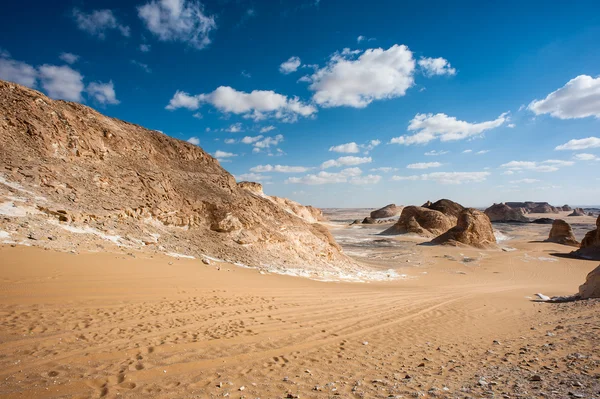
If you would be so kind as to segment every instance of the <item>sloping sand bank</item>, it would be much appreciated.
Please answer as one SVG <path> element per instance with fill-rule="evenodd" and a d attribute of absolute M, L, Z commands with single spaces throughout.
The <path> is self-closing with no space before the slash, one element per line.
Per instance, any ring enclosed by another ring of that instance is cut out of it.
<path fill-rule="evenodd" d="M 424 266 L 405 279 L 382 283 L 328 283 L 265 273 L 224 264 L 206 265 L 197 260 L 138 254 L 67 254 L 35 248 L 0 246 L 0 396 L 7 398 L 54 398 L 125 397 L 210 398 L 227 396 L 237 398 L 317 398 L 458 397 L 516 397 L 568 397 L 568 392 L 585 397 L 599 392 L 600 356 L 597 350 L 600 327 L 600 303 L 593 301 L 562 304 L 535 303 L 526 298 L 539 291 L 551 296 L 573 294 L 597 262 L 559 258 L 549 262 L 546 251 L 562 249 L 556 244 L 529 244 L 526 258 L 522 250 L 486 252 L 478 262 L 457 262 L 464 250 L 449 248 L 424 250 Z"/>

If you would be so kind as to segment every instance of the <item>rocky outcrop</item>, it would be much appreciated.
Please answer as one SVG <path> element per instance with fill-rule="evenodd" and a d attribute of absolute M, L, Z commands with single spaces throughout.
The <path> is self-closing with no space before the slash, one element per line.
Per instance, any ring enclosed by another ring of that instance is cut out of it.
<path fill-rule="evenodd" d="M 579 243 L 576 238 L 570 225 L 565 221 L 561 219 L 556 219 L 553 223 L 552 227 L 549 234 L 549 238 L 545 241 L 551 242 L 578 247 Z"/>
<path fill-rule="evenodd" d="M 579 296 L 583 299 L 600 298 L 600 265 L 587 275 L 585 283 L 579 287 Z"/>
<path fill-rule="evenodd" d="M 503 203 L 494 204 L 485 210 L 484 212 L 492 222 L 520 222 L 527 223 L 530 221 L 525 215 L 523 208 L 513 208 Z"/>
<path fill-rule="evenodd" d="M 572 211 L 572 208 L 568 205 L 566 204 L 562 206 L 561 209 L 563 211 Z"/>
<path fill-rule="evenodd" d="M 539 218 L 532 221 L 531 222 L 531 223 L 538 224 L 553 224 L 555 219 L 549 218 Z"/>
<path fill-rule="evenodd" d="M 55 228 L 77 232 L 79 237 L 106 237 L 110 241 L 121 243 L 125 237 L 131 237 L 126 243 L 143 247 L 145 242 L 153 242 L 156 249 L 198 256 L 207 255 L 256 267 L 267 265 L 274 269 L 302 268 L 317 273 L 353 267 L 354 262 L 343 254 L 328 233 L 321 226 L 304 221 L 320 219 L 320 211 L 284 199 L 264 198 L 259 185 L 251 183 L 237 184 L 234 177 L 221 167 L 219 162 L 199 147 L 131 123 L 107 117 L 84 105 L 51 99 L 36 91 L 14 84 L 0 81 L 0 205 L 11 198 L 29 198 L 35 212 L 15 212 L 11 209 L 12 215 L 0 219 L 0 231 L 17 217 L 22 225 L 35 218 L 43 218 Z M 105 240 L 102 245 L 113 245 Z"/>
<path fill-rule="evenodd" d="M 380 219 L 393 217 L 398 216 L 401 212 L 403 208 L 395 205 L 396 204 L 389 204 L 384 207 L 377 210 L 373 211 L 369 214 L 372 219 Z"/>
<path fill-rule="evenodd" d="M 528 211 L 531 213 L 537 213 L 535 214 L 544 213 L 558 213 L 559 211 L 557 208 L 552 206 L 547 203 L 542 203 L 535 206 Z"/>
<path fill-rule="evenodd" d="M 600 260 L 600 215 L 596 222 L 596 229 L 588 232 L 585 236 L 580 245 L 579 250 L 572 252 L 572 256 L 573 255 L 587 259 L 596 260 Z"/>
<path fill-rule="evenodd" d="M 455 221 L 465 208 L 461 205 L 453 201 L 446 199 L 441 199 L 433 203 L 430 202 L 426 203 L 424 207 L 429 209 L 438 211 L 449 217 Z"/>
<path fill-rule="evenodd" d="M 260 196 L 264 196 L 263 188 L 262 184 L 254 182 L 244 181 L 238 183 L 238 187 L 239 187 L 249 192 Z"/>
<path fill-rule="evenodd" d="M 450 229 L 454 224 L 451 218 L 441 212 L 423 207 L 413 206 L 408 206 L 403 209 L 398 221 L 391 227 L 382 233 L 384 235 L 407 234 L 411 233 L 426 237 L 430 237 L 438 235 Z"/>
<path fill-rule="evenodd" d="M 496 241 L 491 222 L 487 215 L 480 211 L 472 208 L 466 208 L 459 216 L 456 226 L 439 236 L 433 239 L 430 243 L 441 245 L 465 245 L 480 248 L 486 248 L 495 247 Z"/>
<path fill-rule="evenodd" d="M 567 216 L 586 216 L 586 215 L 585 211 L 581 208 L 576 208 Z"/>
<path fill-rule="evenodd" d="M 546 202 L 535 202 L 527 201 L 525 202 L 505 202 L 506 205 L 512 208 L 523 208 L 525 213 L 558 213 L 559 209 L 550 205 Z"/>

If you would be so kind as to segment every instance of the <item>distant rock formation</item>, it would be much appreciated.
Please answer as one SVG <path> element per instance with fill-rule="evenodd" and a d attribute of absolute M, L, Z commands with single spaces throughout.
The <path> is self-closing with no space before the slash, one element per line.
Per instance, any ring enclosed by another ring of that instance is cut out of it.
<path fill-rule="evenodd" d="M 465 208 L 461 205 L 453 201 L 446 199 L 441 199 L 433 203 L 429 201 L 422 206 L 429 209 L 438 211 L 451 218 L 455 222 L 459 216 Z"/>
<path fill-rule="evenodd" d="M 547 203 L 541 203 L 537 205 L 530 209 L 530 213 L 558 213 L 559 211 L 557 208 L 552 206 Z"/>
<path fill-rule="evenodd" d="M 485 210 L 484 212 L 492 222 L 519 222 L 528 223 L 530 220 L 526 217 L 524 212 L 524 208 L 513 208 L 503 203 L 494 204 Z"/>
<path fill-rule="evenodd" d="M 568 205 L 566 204 L 561 207 L 562 211 L 570 211 L 573 209 Z"/>
<path fill-rule="evenodd" d="M 451 218 L 439 211 L 417 206 L 408 206 L 403 209 L 398 222 L 381 234 L 387 235 L 404 234 L 411 233 L 426 237 L 436 236 L 445 232 L 451 228 L 454 224 Z"/>
<path fill-rule="evenodd" d="M 534 220 L 530 223 L 539 224 L 553 224 L 555 219 L 549 218 L 539 218 Z"/>
<path fill-rule="evenodd" d="M 587 233 L 581 243 L 579 250 L 572 252 L 572 255 L 587 259 L 596 260 L 600 260 L 600 215 L 596 222 L 596 229 L 593 230 Z"/>
<path fill-rule="evenodd" d="M 572 213 L 567 216 L 586 216 L 586 215 L 585 211 L 581 208 L 575 208 Z"/>
<path fill-rule="evenodd" d="M 550 205 L 546 202 L 535 202 L 527 201 L 525 202 L 505 202 L 506 205 L 512 208 L 523 208 L 525 213 L 558 213 L 559 209 Z"/>
<path fill-rule="evenodd" d="M 465 245 L 480 248 L 487 248 L 494 247 L 496 243 L 496 239 L 494 235 L 491 222 L 487 215 L 480 211 L 472 208 L 467 208 L 458 217 L 457 225 L 434 239 L 430 243 L 442 245 Z"/>
<path fill-rule="evenodd" d="M 600 298 L 600 265 L 587 275 L 585 283 L 579 287 L 579 296 L 583 299 Z"/>
<path fill-rule="evenodd" d="M 380 219 L 393 217 L 398 216 L 401 212 L 403 208 L 403 207 L 394 205 L 396 204 L 389 204 L 384 207 L 377 210 L 373 211 L 369 214 L 372 219 Z"/>
<path fill-rule="evenodd" d="M 549 238 L 545 241 L 551 242 L 578 247 L 579 243 L 576 239 L 572 229 L 570 225 L 565 221 L 561 219 L 556 219 L 553 223 L 552 227 L 549 234 Z"/>

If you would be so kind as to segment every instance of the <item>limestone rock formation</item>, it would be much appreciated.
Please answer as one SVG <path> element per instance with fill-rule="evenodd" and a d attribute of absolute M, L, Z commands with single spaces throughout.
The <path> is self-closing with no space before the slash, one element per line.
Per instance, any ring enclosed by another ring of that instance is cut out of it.
<path fill-rule="evenodd" d="M 509 207 L 509 206 L 503 203 L 494 204 L 485 210 L 484 212 L 492 222 L 519 222 L 528 223 L 530 220 L 525 216 L 524 209 L 520 207 L 516 208 Z"/>
<path fill-rule="evenodd" d="M 377 210 L 373 211 L 369 214 L 372 219 L 380 219 L 393 217 L 397 216 L 401 213 L 402 209 L 402 207 L 397 206 L 394 204 L 389 204 L 384 207 Z"/>
<path fill-rule="evenodd" d="M 553 224 L 555 219 L 549 218 L 539 218 L 532 221 L 531 222 L 531 223 L 538 224 Z"/>
<path fill-rule="evenodd" d="M 282 269 L 301 267 L 317 273 L 354 267 L 355 263 L 342 253 L 329 234 L 321 225 L 308 223 L 296 215 L 303 214 L 305 219 L 317 220 L 321 217 L 319 211 L 284 199 L 264 198 L 258 185 L 250 183 L 237 184 L 234 177 L 222 168 L 219 162 L 199 147 L 131 123 L 107 117 L 84 105 L 51 99 L 36 91 L 0 80 L 0 208 L 12 198 L 27 198 L 28 207 L 11 207 L 11 215 L 0 219 L 0 230 L 10 231 L 4 225 L 16 226 L 45 220 L 49 226 L 81 239 L 85 238 L 101 240 L 103 246 L 112 244 L 143 247 L 148 243 L 161 251 L 198 256 L 207 255 L 252 266 Z"/>
<path fill-rule="evenodd" d="M 461 205 L 453 201 L 446 199 L 441 199 L 433 203 L 429 202 L 425 207 L 429 209 L 434 210 L 441 212 L 452 219 L 454 221 L 456 221 L 458 217 L 465 208 Z"/>
<path fill-rule="evenodd" d="M 570 225 L 565 221 L 561 219 L 556 219 L 553 223 L 552 227 L 549 234 L 549 238 L 545 241 L 551 242 L 578 247 L 579 243 L 576 238 Z"/>
<path fill-rule="evenodd" d="M 404 234 L 411 233 L 426 237 L 430 237 L 438 235 L 450 229 L 454 224 L 452 219 L 439 211 L 417 206 L 408 206 L 403 209 L 399 219 L 394 225 L 382 233 L 385 235 Z"/>
<path fill-rule="evenodd" d="M 262 184 L 255 182 L 245 181 L 243 181 L 238 183 L 238 187 L 239 187 L 257 195 L 262 196 L 264 196 L 263 188 Z"/>
<path fill-rule="evenodd" d="M 525 202 L 505 202 L 506 205 L 512 208 L 523 208 L 525 213 L 558 213 L 559 209 L 550 205 L 546 202 L 535 202 L 527 201 Z"/>
<path fill-rule="evenodd" d="M 568 205 L 566 204 L 562 206 L 561 209 L 563 211 L 572 211 L 572 208 Z"/>
<path fill-rule="evenodd" d="M 581 243 L 579 250 L 572 252 L 572 254 L 586 259 L 596 260 L 600 260 L 600 215 L 596 222 L 596 229 L 588 232 L 585 236 Z"/>
<path fill-rule="evenodd" d="M 571 213 L 567 216 L 586 216 L 586 215 L 585 211 L 581 208 L 575 208 L 572 213 Z"/>
<path fill-rule="evenodd" d="M 587 275 L 585 283 L 579 287 L 579 296 L 583 299 L 600 298 L 600 265 Z"/>
<path fill-rule="evenodd" d="M 494 235 L 491 222 L 487 215 L 480 211 L 472 208 L 466 208 L 459 216 L 456 226 L 439 236 L 433 239 L 430 243 L 445 245 L 465 245 L 480 248 L 487 248 L 494 247 L 496 243 L 496 239 Z"/>
<path fill-rule="evenodd" d="M 552 206 L 547 203 L 541 203 L 537 205 L 530 209 L 530 213 L 559 213 L 558 209 Z"/>

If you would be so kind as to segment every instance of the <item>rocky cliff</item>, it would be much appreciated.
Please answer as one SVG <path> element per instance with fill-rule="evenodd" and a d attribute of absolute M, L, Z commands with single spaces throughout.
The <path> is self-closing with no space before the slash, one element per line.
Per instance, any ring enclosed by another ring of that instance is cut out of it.
<path fill-rule="evenodd" d="M 113 244 L 123 247 L 149 248 L 158 251 L 219 258 L 252 266 L 285 271 L 300 267 L 312 274 L 341 272 L 355 265 L 341 251 L 326 229 L 294 215 L 296 203 L 280 199 L 265 198 L 239 186 L 233 176 L 223 169 L 216 160 L 199 147 L 131 123 L 107 117 L 84 105 L 51 99 L 36 91 L 0 80 L 0 237 L 7 241 L 44 242 L 50 240 L 49 246 L 79 249 L 85 244 L 97 250 Z M 311 222 L 318 219 L 319 211 L 304 208 Z"/>

